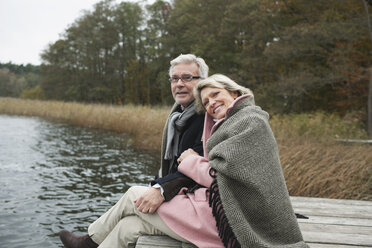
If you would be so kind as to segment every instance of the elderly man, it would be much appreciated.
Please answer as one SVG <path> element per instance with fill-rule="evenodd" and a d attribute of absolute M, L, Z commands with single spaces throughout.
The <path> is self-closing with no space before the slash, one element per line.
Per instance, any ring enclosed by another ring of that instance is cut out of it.
<path fill-rule="evenodd" d="M 62 229 L 59 235 L 66 248 L 101 247 L 125 247 L 136 242 L 140 234 L 157 235 L 167 235 L 184 242 L 188 242 L 171 230 L 156 212 L 164 201 L 169 201 L 184 187 L 191 188 L 197 185 L 194 181 L 177 171 L 177 159 L 182 152 L 190 148 L 203 156 L 203 151 L 201 139 L 202 135 L 204 116 L 196 114 L 194 103 L 193 88 L 199 80 L 208 76 L 208 67 L 203 59 L 191 54 L 179 56 L 170 62 L 171 66 L 169 70 L 171 90 L 175 103 L 168 118 L 163 133 L 161 159 L 161 166 L 158 177 L 150 183 L 150 187 L 137 186 L 131 187 L 113 207 L 88 227 L 88 235 L 79 236 Z"/>

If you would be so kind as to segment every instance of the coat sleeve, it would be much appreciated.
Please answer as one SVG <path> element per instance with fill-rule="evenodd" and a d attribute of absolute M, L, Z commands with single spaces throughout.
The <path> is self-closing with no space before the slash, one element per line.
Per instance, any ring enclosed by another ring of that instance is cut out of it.
<path fill-rule="evenodd" d="M 167 181 L 160 184 L 164 191 L 163 194 L 165 201 L 169 201 L 173 199 L 175 195 L 179 193 L 182 188 L 191 188 L 195 186 L 196 182 L 192 180 L 192 179 L 188 177 L 183 175 L 173 179 L 174 180 Z M 182 173 L 177 172 L 181 175 Z"/>
<path fill-rule="evenodd" d="M 203 186 L 208 187 L 210 186 L 213 180 L 213 178 L 210 174 L 210 170 L 209 161 L 205 158 L 201 156 L 195 155 L 191 155 L 187 157 L 179 164 L 178 171 L 182 173 L 188 177 L 192 179 L 197 183 Z"/>

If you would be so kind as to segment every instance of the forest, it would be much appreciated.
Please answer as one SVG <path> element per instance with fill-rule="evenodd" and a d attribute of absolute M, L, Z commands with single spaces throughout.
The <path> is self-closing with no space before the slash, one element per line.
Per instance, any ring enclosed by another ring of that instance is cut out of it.
<path fill-rule="evenodd" d="M 36 66 L 31 64 L 23 65 L 24 64 L 19 65 L 10 62 L 6 63 L 0 63 L 0 97 L 17 97 L 32 98 L 28 93 L 38 91 L 41 93 L 40 86 L 40 66 Z M 36 96 L 35 93 L 33 98 L 40 99 L 43 99 L 42 95 L 38 94 Z"/>
<path fill-rule="evenodd" d="M 276 0 L 176 0 L 168 1 L 158 0 L 151 4 L 140 2 L 116 2 L 112 0 L 104 0 L 97 3 L 91 11 L 86 11 L 63 31 L 59 40 L 49 45 L 41 54 L 42 64 L 28 71 L 26 66 L 23 72 L 7 69 L 1 64 L 0 96 L 19 96 L 44 99 L 93 103 L 153 105 L 167 105 L 173 103 L 168 80 L 169 61 L 182 53 L 192 53 L 204 58 L 210 68 L 210 74 L 217 73 L 226 74 L 237 82 L 253 90 L 257 104 L 272 113 L 298 113 L 316 111 L 335 112 L 343 115 L 351 113 L 366 124 L 372 56 L 371 0 Z M 3 90 L 6 77 L 13 77 L 14 89 L 7 91 Z M 25 80 L 28 75 L 36 80 Z"/>

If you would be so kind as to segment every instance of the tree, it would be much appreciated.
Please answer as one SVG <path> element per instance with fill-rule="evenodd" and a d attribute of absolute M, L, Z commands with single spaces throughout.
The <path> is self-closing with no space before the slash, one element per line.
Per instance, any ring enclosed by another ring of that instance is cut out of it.
<path fill-rule="evenodd" d="M 169 104 L 173 102 L 167 79 L 169 61 L 181 53 L 193 53 L 204 58 L 210 66 L 210 73 L 222 73 L 254 91 L 257 103 L 269 111 L 282 113 L 312 111 L 319 109 L 343 114 L 354 111 L 365 111 L 368 97 L 368 89 L 372 47 L 370 21 L 370 6 L 367 1 L 351 0 L 308 1 L 304 0 L 235 0 L 175 0 L 171 3 L 163 0 L 158 0 L 143 9 L 138 3 L 124 2 L 116 5 L 113 0 L 105 0 L 96 4 L 92 12 L 87 12 L 67 28 L 61 39 L 54 43 L 43 53 L 44 63 L 42 67 L 43 82 L 42 87 L 47 98 L 95 102 L 148 104 Z"/>
<path fill-rule="evenodd" d="M 168 71 L 170 58 L 168 48 L 165 44 L 168 31 L 169 18 L 172 8 L 168 2 L 160 0 L 156 0 L 153 4 L 146 6 L 146 11 L 148 18 L 146 21 L 146 27 L 144 28 L 143 39 L 143 49 L 141 53 L 142 60 L 146 65 L 148 73 L 147 81 L 147 85 L 150 103 L 155 104 L 159 103 L 164 104 L 172 104 L 173 99 L 170 93 L 170 89 Z"/>
<path fill-rule="evenodd" d="M 142 11 L 138 4 L 123 2 L 116 6 L 112 0 L 106 0 L 96 3 L 92 12 L 87 11 L 67 29 L 62 38 L 50 46 L 42 53 L 43 65 L 42 69 L 43 79 L 43 83 L 42 87 L 45 92 L 45 96 L 50 99 L 77 100 L 77 101 L 119 103 L 123 102 L 125 94 L 124 79 L 126 72 L 126 68 L 133 59 L 137 59 L 138 54 L 139 34 L 139 30 L 142 20 Z"/>
<path fill-rule="evenodd" d="M 71 94 L 72 89 L 74 88 L 73 75 L 71 67 L 72 67 L 72 63 L 67 60 L 68 56 L 69 46 L 68 41 L 61 39 L 52 44 L 50 44 L 46 50 L 41 55 L 43 62 L 41 66 L 41 87 L 45 95 L 46 99 L 65 100 L 77 100 L 79 99 L 75 92 L 75 94 Z"/>
<path fill-rule="evenodd" d="M 318 109 L 334 109 L 342 113 L 363 108 L 363 102 L 366 97 L 365 90 L 365 66 L 370 60 L 370 56 L 366 55 L 371 47 L 365 43 L 365 31 L 361 28 L 354 28 L 363 25 L 360 16 L 362 6 L 359 1 L 342 1 L 338 0 L 325 2 L 321 1 L 298 1 L 285 0 L 276 2 L 270 9 L 273 14 L 269 23 L 276 23 L 275 38 L 266 47 L 264 52 L 269 64 L 274 71 L 275 76 L 270 84 L 272 91 L 270 96 L 278 99 L 283 102 L 282 111 L 306 111 Z M 348 99 L 348 104 L 344 105 L 346 99 Z M 321 99 L 317 96 L 326 96 Z M 330 95 L 334 97 L 326 97 Z"/>
<path fill-rule="evenodd" d="M 369 86 L 368 96 L 367 111 L 367 123 L 368 121 L 367 127 L 369 138 L 372 139 L 372 64 L 370 67 Z M 370 40 L 372 43 L 372 27 L 371 20 L 369 12 L 369 9 L 367 4 L 366 1 L 362 0 L 364 9 L 365 10 L 367 23 L 369 36 L 370 36 Z M 370 2 L 369 3 L 371 6 L 372 4 L 371 2 Z M 371 56 L 371 51 L 370 54 Z"/>
<path fill-rule="evenodd" d="M 25 67 L 23 64 L 19 65 L 9 62 L 4 64 L 0 63 L 0 69 L 5 69 L 9 75 L 12 74 L 11 78 L 15 76 L 16 80 L 24 81 L 25 82 L 20 85 L 13 85 L 14 87 L 18 87 L 19 89 L 18 90 L 14 89 L 8 89 L 13 92 L 18 92 L 16 95 L 12 94 L 12 96 L 19 96 L 19 91 L 26 89 L 32 88 L 40 84 L 40 66 L 36 66 L 31 64 L 27 64 Z M 2 83 L 5 84 L 4 80 Z"/>
<path fill-rule="evenodd" d="M 24 77 L 17 76 L 7 68 L 2 68 L 4 69 L 0 69 L 0 97 L 18 97 L 21 93 L 23 89 L 25 89 L 26 85 L 26 81 Z"/>
<path fill-rule="evenodd" d="M 138 59 L 139 55 L 140 44 L 141 36 L 141 27 L 143 23 L 143 12 L 140 6 L 136 3 L 122 2 L 117 7 L 114 12 L 114 17 L 113 22 L 115 23 L 118 34 L 119 39 L 115 53 L 116 60 L 117 64 L 117 68 L 119 75 L 120 87 L 119 87 L 121 94 L 119 98 L 120 102 L 127 102 L 125 98 L 127 94 L 126 91 L 126 84 L 136 84 L 137 80 L 131 81 L 125 79 L 127 75 L 128 71 L 127 69 L 133 61 Z"/>

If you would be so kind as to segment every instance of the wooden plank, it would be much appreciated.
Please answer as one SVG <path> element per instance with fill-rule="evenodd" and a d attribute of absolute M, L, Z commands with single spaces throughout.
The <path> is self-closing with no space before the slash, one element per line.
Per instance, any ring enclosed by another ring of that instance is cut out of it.
<path fill-rule="evenodd" d="M 310 248 L 372 248 L 369 246 L 350 246 L 350 245 L 330 244 L 313 243 L 306 243 L 308 244 Z"/>
<path fill-rule="evenodd" d="M 297 219 L 299 223 L 308 223 L 321 224 L 340 225 L 359 226 L 372 227 L 372 221 L 369 219 L 354 218 L 338 217 L 319 216 L 315 216 L 308 214 L 310 215 L 305 215 L 310 218 L 308 219 Z"/>
<path fill-rule="evenodd" d="M 370 239 L 365 235 L 351 234 L 344 234 L 332 233 L 332 234 L 320 232 L 302 232 L 305 242 L 310 243 L 320 243 L 338 245 L 342 245 L 363 246 L 372 247 L 372 243 Z"/>
<path fill-rule="evenodd" d="M 319 198 L 321 197 L 309 197 L 295 196 L 291 196 L 290 198 L 293 204 L 294 203 L 300 202 L 313 203 L 317 203 L 315 204 L 322 203 L 326 203 L 335 204 L 348 205 L 367 206 L 372 206 L 372 201 L 357 200 L 341 199 Z"/>
<path fill-rule="evenodd" d="M 171 248 L 195 248 L 195 246 L 191 244 L 187 243 L 183 243 L 167 236 L 153 236 L 143 235 L 145 236 L 140 236 L 138 240 L 137 241 L 136 248 L 150 248 L 154 247 Z"/>
<path fill-rule="evenodd" d="M 359 211 L 357 210 L 351 210 L 347 212 L 342 212 L 342 209 L 333 209 L 333 212 L 331 209 L 313 208 L 301 208 L 294 206 L 293 207 L 295 212 L 306 216 L 310 215 L 315 216 L 322 216 L 335 217 L 348 218 L 367 219 L 371 221 L 372 221 L 372 212 L 371 212 L 367 210 L 360 209 Z"/>
<path fill-rule="evenodd" d="M 370 219 L 372 223 L 372 202 L 363 201 L 345 200 L 333 200 L 321 198 L 310 198 L 306 199 L 294 197 L 291 198 L 292 205 L 295 211 L 301 214 L 307 215 L 320 216 L 347 217 L 351 218 Z"/>
<path fill-rule="evenodd" d="M 320 198 L 296 197 L 291 197 L 292 205 L 296 213 L 300 213 L 309 217 L 309 219 L 298 219 L 299 224 L 305 240 L 312 247 L 328 247 L 341 247 L 345 246 L 358 247 L 372 247 L 372 202 L 368 201 L 345 200 Z"/>
<path fill-rule="evenodd" d="M 333 208 L 337 209 L 344 208 L 345 210 L 354 209 L 366 209 L 370 211 L 372 210 L 372 204 L 362 202 L 362 203 L 357 204 L 354 202 L 347 202 L 349 201 L 344 202 L 320 201 L 318 202 L 314 201 L 294 200 L 293 201 L 293 197 L 291 201 L 293 206 L 302 207 L 309 208 L 307 207 L 320 208 Z"/>
<path fill-rule="evenodd" d="M 372 244 L 372 227 L 351 226 L 347 225 L 333 225 L 321 224 L 303 223 L 299 223 L 302 232 L 319 232 L 333 234 L 337 233 L 342 234 L 354 234 L 365 235 Z"/>
<path fill-rule="evenodd" d="M 306 242 L 320 243 L 337 244 L 356 245 L 372 246 L 372 227 L 351 226 L 347 225 L 331 225 L 323 224 L 303 223 L 299 223 L 301 231 Z"/>
<path fill-rule="evenodd" d="M 372 211 L 372 204 L 371 206 L 365 205 L 350 205 L 344 204 L 324 203 L 319 203 L 299 202 L 292 202 L 292 204 L 294 207 L 303 208 L 309 208 L 328 209 L 332 209 L 330 210 L 339 209 L 344 209 L 344 211 L 352 211 L 359 210 Z"/>

